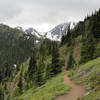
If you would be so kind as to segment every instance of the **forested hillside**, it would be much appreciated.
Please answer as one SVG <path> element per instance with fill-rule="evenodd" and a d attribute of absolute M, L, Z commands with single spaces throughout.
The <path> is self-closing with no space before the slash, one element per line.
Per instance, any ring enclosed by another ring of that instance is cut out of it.
<path fill-rule="evenodd" d="M 82 100 L 89 100 L 91 99 L 87 99 L 89 95 L 90 97 L 96 94 L 100 93 L 100 89 L 95 89 L 95 86 L 99 88 L 100 88 L 99 82 L 100 83 L 99 77 L 98 77 L 100 73 L 99 70 L 99 65 L 100 47 L 100 10 L 98 10 L 90 16 L 88 16 L 83 20 L 85 21 L 81 21 L 72 29 L 71 30 L 70 25 L 67 26 L 68 32 L 67 30 L 67 34 L 63 34 L 61 41 L 62 42 L 53 41 L 49 39 L 40 39 L 40 42 L 36 43 L 36 38 L 35 36 L 31 34 L 27 34 L 22 30 L 20 30 L 16 28 L 11 28 L 8 26 L 0 24 L 0 100 L 27 100 L 25 99 L 32 100 L 51 100 L 65 93 L 71 89 L 69 86 L 66 86 L 62 83 L 64 74 L 66 72 L 62 72 L 65 68 L 66 70 L 70 70 L 70 72 L 69 76 L 71 76 L 73 80 L 78 81 L 82 82 L 85 86 L 89 86 L 86 92 L 90 94 L 85 95 Z M 98 98 L 94 97 L 90 100 L 95 100 L 99 98 L 99 95 Z M 80 79 L 84 77 L 84 80 Z M 94 78 L 96 82 L 94 84 Z M 87 78 L 89 78 L 88 82 Z M 89 90 L 93 91 L 89 92 Z"/>
<path fill-rule="evenodd" d="M 20 30 L 16 28 L 11 28 L 8 26 L 1 24 L 0 27 L 0 79 L 1 83 L 4 79 L 5 78 L 10 77 L 13 71 L 17 71 L 19 68 L 21 63 L 28 59 L 31 56 L 33 48 L 34 48 L 35 38 L 35 37 L 29 34 L 25 34 L 24 31 Z"/>
<path fill-rule="evenodd" d="M 63 63 L 60 59 L 59 54 L 59 47 L 57 42 L 56 41 L 52 41 L 48 39 L 41 41 L 41 44 L 34 44 L 34 36 L 33 38 L 31 37 L 32 39 L 30 40 L 23 40 L 23 42 L 27 41 L 26 42 L 27 44 L 24 43 L 24 46 L 22 45 L 18 51 L 14 52 L 16 58 L 18 56 L 17 60 L 14 60 L 14 56 L 11 56 L 13 60 L 17 62 L 18 59 L 18 65 L 14 62 L 12 60 L 12 63 L 10 65 L 12 64 L 12 68 L 11 66 L 9 66 L 13 72 L 9 74 L 12 74 L 4 77 L 7 78 L 8 76 L 8 79 L 4 80 L 2 78 L 1 83 L 2 89 L 3 87 L 5 91 L 1 91 L 1 93 L 3 92 L 5 95 L 3 99 L 19 99 L 17 98 L 27 90 L 31 88 L 36 88 L 41 86 L 47 82 L 47 80 L 51 79 L 51 77 L 53 77 L 59 73 L 61 72 L 61 67 Z M 19 39 L 16 43 L 21 43 L 23 37 L 20 42 Z M 16 64 L 18 67 L 17 69 L 13 64 Z M 21 60 L 20 56 L 24 58 Z M 6 67 L 2 66 L 6 69 L 8 66 Z M 24 51 L 22 52 L 23 51 L 19 51 L 20 49 Z M 7 69 L 8 72 L 10 69 Z M 16 45 L 14 46 L 18 46 L 20 45 Z M 16 50 L 18 47 L 15 48 L 15 49 Z M 13 53 L 12 51 L 10 55 Z M 2 85 L 2 83 L 3 83 L 5 84 Z M 20 54 L 21 52 L 23 53 L 21 54 Z M 2 74 L 6 75 L 3 73 L 2 73 Z M 2 77 L 4 76 L 2 75 L 1 75 Z M 25 39 L 25 35 L 24 38 Z M 31 44 L 32 42 L 32 46 Z M 23 47 L 25 46 L 25 48 Z M 25 51 L 23 50 L 25 49 Z M 8 53 L 10 53 L 9 51 Z M 27 38 L 27 35 L 26 36 Z M 31 43 L 28 43 L 29 42 Z M 9 61 L 8 62 L 9 64 Z"/>
<path fill-rule="evenodd" d="M 66 63 L 67 65 L 68 63 L 68 58 L 72 59 L 74 60 L 69 60 L 69 62 L 69 64 L 75 63 L 76 64 L 80 64 L 84 63 L 88 61 L 96 58 L 99 57 L 100 53 L 100 37 L 99 39 L 100 31 L 100 9 L 99 11 L 94 13 L 93 15 L 89 16 L 82 21 L 77 24 L 74 29 L 70 30 L 70 27 L 68 32 L 67 35 L 62 36 L 61 46 L 60 51 L 63 58 L 65 59 Z M 70 61 L 74 61 L 72 62 L 70 62 Z M 64 56 L 65 55 L 67 56 Z"/>
<path fill-rule="evenodd" d="M 99 64 L 100 59 L 99 56 L 100 58 L 100 10 L 90 16 L 86 17 L 84 21 L 77 24 L 74 29 L 68 31 L 68 34 L 62 37 L 60 52 L 60 54 L 64 60 L 65 61 L 65 65 L 67 70 L 71 70 L 69 75 L 75 82 L 79 84 L 83 84 L 85 86 L 86 92 L 82 98 L 78 100 L 99 100 L 100 98 L 100 67 L 99 69 L 100 63 Z"/>

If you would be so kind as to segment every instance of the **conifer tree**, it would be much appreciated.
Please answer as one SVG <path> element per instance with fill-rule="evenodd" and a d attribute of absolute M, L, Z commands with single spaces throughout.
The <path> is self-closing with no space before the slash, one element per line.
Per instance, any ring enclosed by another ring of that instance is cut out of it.
<path fill-rule="evenodd" d="M 2 85 L 0 83 L 0 100 L 4 100 L 4 91 Z"/>
<path fill-rule="evenodd" d="M 40 60 L 39 63 L 35 76 L 35 77 L 34 81 L 35 79 L 35 83 L 37 86 L 41 86 L 44 82 L 43 75 L 44 64 L 42 60 Z"/>
<path fill-rule="evenodd" d="M 61 39 L 61 44 L 59 45 L 63 46 L 66 42 L 66 35 L 63 35 Z"/>
<path fill-rule="evenodd" d="M 22 91 L 23 84 L 22 79 L 22 72 L 21 70 L 20 75 L 19 82 L 18 83 L 19 93 L 22 93 L 23 89 Z"/>
<path fill-rule="evenodd" d="M 100 8 L 98 12 L 94 12 L 96 13 L 92 16 L 91 20 L 92 22 L 92 27 L 91 32 L 96 39 L 99 40 L 100 40 Z"/>
<path fill-rule="evenodd" d="M 71 37 L 70 26 L 70 25 L 69 23 L 67 34 L 64 34 L 61 39 L 61 46 L 67 43 L 69 47 L 70 43 L 71 39 L 70 41 Z"/>
<path fill-rule="evenodd" d="M 52 68 L 52 72 L 51 70 L 52 75 L 54 75 L 62 71 L 61 70 L 61 69 L 59 57 L 58 47 L 56 42 L 53 42 L 53 46 L 52 57 L 52 66 L 51 64 Z"/>
<path fill-rule="evenodd" d="M 71 44 L 72 39 L 71 38 L 70 25 L 69 25 L 67 34 L 66 39 L 66 41 L 69 47 Z"/>
<path fill-rule="evenodd" d="M 84 63 L 88 61 L 93 59 L 94 58 L 95 46 L 95 39 L 92 34 L 88 33 L 84 38 L 82 42 L 83 43 L 81 49 L 81 59 L 80 63 Z"/>
<path fill-rule="evenodd" d="M 52 72 L 51 65 L 50 63 L 48 66 L 47 64 L 46 73 L 46 77 L 45 75 L 46 79 L 46 80 L 50 79 L 52 74 L 51 70 Z"/>
<path fill-rule="evenodd" d="M 37 68 L 37 64 L 35 52 L 33 52 L 33 54 L 31 58 L 30 59 L 28 70 L 28 72 L 29 80 L 32 81 L 34 80 L 35 75 Z"/>
<path fill-rule="evenodd" d="M 69 56 L 69 58 L 67 66 L 67 70 L 73 68 L 75 64 L 75 61 L 72 54 L 74 53 L 71 52 Z"/>

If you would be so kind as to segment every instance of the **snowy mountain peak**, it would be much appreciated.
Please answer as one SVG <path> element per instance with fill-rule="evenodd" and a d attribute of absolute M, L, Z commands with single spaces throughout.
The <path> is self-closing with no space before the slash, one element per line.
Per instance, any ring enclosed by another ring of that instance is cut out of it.
<path fill-rule="evenodd" d="M 39 32 L 33 28 L 29 28 L 25 30 L 25 33 L 34 35 L 35 36 L 38 38 L 41 38 L 41 36 Z"/>
<path fill-rule="evenodd" d="M 45 39 L 46 38 L 56 41 L 61 41 L 61 39 L 62 35 L 68 34 L 67 33 L 68 29 L 68 25 L 69 27 L 70 23 L 64 23 L 59 25 L 58 25 L 48 32 L 42 33 L 41 33 L 37 31 L 33 28 L 28 28 L 30 29 L 25 30 L 26 33 L 31 34 L 35 36 L 37 36 L 35 37 L 42 39 L 40 38 Z M 72 27 L 74 27 L 73 23 L 71 26 Z"/>
<path fill-rule="evenodd" d="M 46 38 L 48 38 L 52 40 L 59 41 L 61 40 L 62 35 L 67 34 L 69 23 L 64 23 L 62 24 L 61 24 L 57 26 L 50 31 L 46 33 Z"/>

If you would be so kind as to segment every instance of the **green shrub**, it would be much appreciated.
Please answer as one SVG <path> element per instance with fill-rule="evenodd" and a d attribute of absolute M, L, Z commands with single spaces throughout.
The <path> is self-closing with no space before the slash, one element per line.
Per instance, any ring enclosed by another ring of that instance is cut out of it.
<path fill-rule="evenodd" d="M 19 95 L 20 95 L 20 90 L 17 86 L 17 89 L 16 87 L 13 93 L 14 98 L 15 97 Z"/>

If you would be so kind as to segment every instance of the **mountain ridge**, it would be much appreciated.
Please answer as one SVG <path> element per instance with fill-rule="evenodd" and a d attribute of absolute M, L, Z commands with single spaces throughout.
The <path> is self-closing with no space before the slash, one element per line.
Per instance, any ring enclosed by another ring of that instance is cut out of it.
<path fill-rule="evenodd" d="M 45 39 L 45 38 L 56 41 L 61 41 L 61 37 L 65 34 L 67 34 L 68 28 L 68 26 L 71 24 L 69 23 L 64 23 L 60 24 L 56 26 L 52 29 L 50 31 L 46 32 L 42 33 L 44 32 L 39 32 L 33 28 L 29 28 L 25 30 L 25 33 L 29 33 L 34 35 L 38 38 L 42 38 Z"/>

